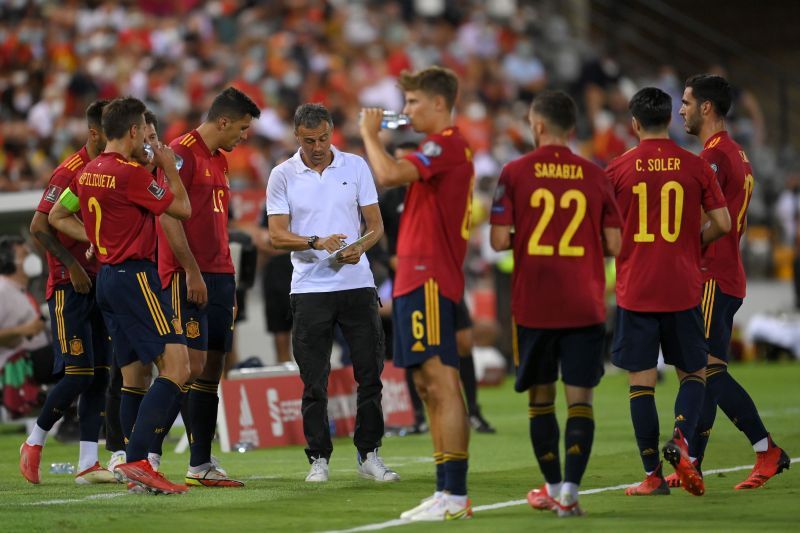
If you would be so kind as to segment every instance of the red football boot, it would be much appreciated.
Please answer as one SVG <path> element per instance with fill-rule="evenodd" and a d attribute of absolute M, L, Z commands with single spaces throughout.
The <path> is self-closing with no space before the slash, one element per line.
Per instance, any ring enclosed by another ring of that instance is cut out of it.
<path fill-rule="evenodd" d="M 669 487 L 672 488 L 681 488 L 681 483 L 680 479 L 676 473 L 672 473 L 665 478 Z M 702 478 L 702 472 L 699 467 L 698 461 L 695 460 L 691 462 L 695 467 Z"/>
<path fill-rule="evenodd" d="M 787 453 L 775 444 L 769 436 L 768 438 L 769 446 L 766 452 L 756 452 L 756 462 L 749 476 L 745 480 L 734 487 L 735 490 L 754 489 L 762 486 L 772 477 L 780 473 L 784 470 L 790 468 L 791 461 Z"/>
<path fill-rule="evenodd" d="M 527 496 L 527 501 L 533 509 L 544 510 L 557 511 L 559 507 L 559 502 L 548 493 L 546 484 L 537 489 L 532 489 Z"/>
<path fill-rule="evenodd" d="M 625 490 L 626 495 L 670 495 L 670 490 L 668 485 L 662 474 L 662 463 L 659 463 L 658 468 L 645 478 L 640 484 L 630 487 Z"/>
<path fill-rule="evenodd" d="M 20 449 L 20 459 L 19 464 L 20 472 L 27 481 L 33 484 L 40 484 L 40 465 L 42 450 L 42 445 L 30 445 L 24 442 Z"/>
<path fill-rule="evenodd" d="M 672 440 L 668 441 L 663 447 L 662 452 L 664 457 L 675 469 L 680 482 L 681 487 L 688 492 L 696 496 L 700 496 L 704 494 L 704 483 L 702 477 L 693 464 L 688 455 L 688 446 L 680 430 L 675 428 Z"/>
<path fill-rule="evenodd" d="M 117 466 L 116 470 L 120 471 L 128 480 L 142 486 L 150 492 L 168 494 L 177 494 L 184 493 L 189 489 L 184 485 L 178 485 L 171 482 L 160 473 L 153 470 L 151 465 L 147 459 L 126 463 Z"/>

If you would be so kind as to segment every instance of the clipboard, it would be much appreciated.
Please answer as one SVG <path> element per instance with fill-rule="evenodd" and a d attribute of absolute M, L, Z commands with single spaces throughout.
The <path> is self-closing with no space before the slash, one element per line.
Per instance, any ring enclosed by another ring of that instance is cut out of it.
<path fill-rule="evenodd" d="M 373 234 L 372 229 L 356 240 L 342 247 L 329 255 L 314 263 L 314 265 L 302 275 L 298 281 L 298 283 L 305 279 L 324 266 L 333 266 L 335 263 L 340 253 L 348 249 L 364 242 Z"/>
<path fill-rule="evenodd" d="M 330 262 L 334 262 L 339 256 L 343 252 L 349 249 L 366 241 L 367 239 L 374 232 L 371 230 L 366 233 L 351 243 L 345 245 L 335 252 L 331 254 L 327 257 L 321 260 L 320 263 L 324 261 Z"/>

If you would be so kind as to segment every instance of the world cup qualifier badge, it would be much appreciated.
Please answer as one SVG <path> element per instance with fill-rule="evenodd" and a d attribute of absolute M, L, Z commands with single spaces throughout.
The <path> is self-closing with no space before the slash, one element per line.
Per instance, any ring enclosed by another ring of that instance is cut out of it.
<path fill-rule="evenodd" d="M 82 339 L 76 338 L 69 341 L 69 351 L 70 355 L 74 356 L 78 356 L 84 354 L 84 349 Z"/>

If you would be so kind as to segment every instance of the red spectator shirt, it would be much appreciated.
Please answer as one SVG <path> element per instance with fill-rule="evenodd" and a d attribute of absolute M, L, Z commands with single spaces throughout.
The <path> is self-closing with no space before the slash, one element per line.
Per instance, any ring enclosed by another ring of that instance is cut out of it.
<path fill-rule="evenodd" d="M 235 269 L 230 254 L 228 232 L 228 211 L 230 196 L 230 190 L 227 175 L 228 166 L 225 155 L 219 150 L 212 154 L 196 130 L 194 130 L 171 141 L 170 146 L 184 161 L 179 173 L 192 205 L 192 217 L 182 223 L 190 249 L 196 260 L 201 272 L 214 273 L 234 273 Z M 162 228 L 159 223 L 157 227 L 158 241 L 158 268 L 163 287 L 167 287 L 171 281 L 173 273 L 183 270 L 167 241 Z M 159 170 L 159 177 L 163 181 L 163 170 Z"/>
<path fill-rule="evenodd" d="M 703 280 L 700 268 L 701 242 L 701 212 L 725 207 L 725 199 L 712 170 L 701 158 L 679 147 L 670 139 L 648 139 L 613 161 L 606 170 L 613 184 L 617 201 L 624 218 L 621 252 L 616 260 L 617 274 L 617 304 L 624 309 L 642 312 L 669 312 L 689 309 L 700 304 Z"/>
<path fill-rule="evenodd" d="M 744 298 L 746 293 L 746 280 L 740 250 L 740 240 L 746 228 L 746 213 L 754 187 L 753 171 L 747 156 L 741 147 L 723 130 L 708 139 L 700 156 L 709 163 L 716 176 L 725 197 L 732 221 L 732 230 L 727 234 L 703 249 L 702 264 L 705 280 L 714 279 L 723 293 L 739 298 Z"/>
<path fill-rule="evenodd" d="M 437 281 L 442 295 L 455 302 L 461 302 L 464 290 L 464 278 L 462 267 L 466 251 L 470 228 L 471 202 L 474 173 L 471 151 L 457 127 L 450 127 L 439 133 L 430 135 L 420 144 L 418 151 L 404 157 L 418 169 L 420 179 L 410 184 L 406 195 L 404 211 L 399 224 L 397 250 L 397 266 L 394 290 L 395 297 L 410 293 L 432 278 Z"/>
<path fill-rule="evenodd" d="M 137 163 L 128 160 L 118 153 L 104 152 L 85 166 L 82 172 L 73 179 L 69 189 L 79 197 L 81 213 L 89 239 L 95 247 L 95 255 L 102 264 L 118 264 L 128 260 L 154 260 L 156 247 L 155 216 L 162 214 L 170 205 L 174 197 L 169 189 L 161 186 L 147 170 Z"/>
<path fill-rule="evenodd" d="M 516 323 L 529 328 L 574 328 L 603 323 L 605 319 L 605 274 L 602 229 L 622 227 L 621 217 L 608 179 L 600 167 L 574 154 L 565 146 L 547 145 L 507 164 L 501 173 L 492 209 L 491 225 L 514 226 L 513 248 L 515 268 L 512 277 L 512 312 Z"/>
<path fill-rule="evenodd" d="M 63 191 L 90 160 L 86 146 L 65 159 L 54 171 L 44 192 L 36 210 L 47 215 L 51 210 L 60 197 Z M 85 253 L 90 244 L 75 240 L 53 229 L 56 236 L 65 249 L 79 262 L 90 277 L 95 277 L 98 269 L 98 263 L 96 259 L 86 260 Z M 56 286 L 70 283 L 69 269 L 57 258 L 47 251 L 48 276 L 46 286 L 46 297 L 48 301 L 52 296 Z"/>

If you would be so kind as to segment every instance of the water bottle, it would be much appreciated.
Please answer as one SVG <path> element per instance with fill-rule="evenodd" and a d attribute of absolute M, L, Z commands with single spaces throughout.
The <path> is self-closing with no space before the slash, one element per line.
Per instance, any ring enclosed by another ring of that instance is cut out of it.
<path fill-rule="evenodd" d="M 410 125 L 411 121 L 408 115 L 403 114 L 388 110 L 383 110 L 383 118 L 381 124 L 381 129 L 397 129 L 400 127 Z"/>
<path fill-rule="evenodd" d="M 52 474 L 75 474 L 75 468 L 73 464 L 66 462 L 68 463 L 52 463 L 49 472 Z"/>
<path fill-rule="evenodd" d="M 241 441 L 234 444 L 234 448 L 237 452 L 241 453 L 245 453 L 254 449 L 255 449 L 255 445 L 249 441 Z"/>
<path fill-rule="evenodd" d="M 144 143 L 144 149 L 147 155 L 149 161 L 153 161 L 152 160 L 154 156 L 154 151 L 152 147 L 149 143 Z M 176 170 L 181 170 L 183 163 L 183 158 L 177 154 L 174 154 L 175 160 Z"/>

